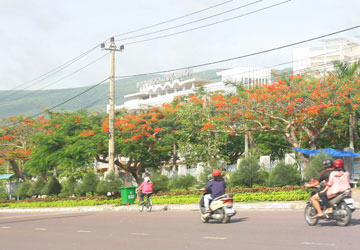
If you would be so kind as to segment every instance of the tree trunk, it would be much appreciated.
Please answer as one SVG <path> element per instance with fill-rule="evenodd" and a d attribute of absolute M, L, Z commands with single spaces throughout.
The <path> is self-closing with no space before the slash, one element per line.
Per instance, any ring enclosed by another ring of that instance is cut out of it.
<path fill-rule="evenodd" d="M 22 170 L 18 163 L 14 160 L 10 160 L 9 162 L 13 170 L 18 177 L 24 180 L 26 180 L 26 179 Z"/>

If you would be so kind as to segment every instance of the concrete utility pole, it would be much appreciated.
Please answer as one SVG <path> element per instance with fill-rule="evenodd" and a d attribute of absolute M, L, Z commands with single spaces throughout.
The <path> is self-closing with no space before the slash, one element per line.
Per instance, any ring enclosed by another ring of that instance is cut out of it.
<path fill-rule="evenodd" d="M 115 127 L 115 52 L 117 51 L 121 51 L 125 48 L 122 44 L 119 48 L 116 46 L 114 37 L 111 37 L 110 42 L 109 48 L 105 48 L 105 44 L 103 42 L 100 47 L 104 50 L 109 50 L 110 52 L 110 79 L 109 102 L 109 132 L 108 136 L 109 140 L 108 157 L 108 162 L 109 166 L 108 170 L 109 172 L 116 171 L 117 173 L 117 167 L 116 169 L 114 164 L 115 160 L 115 133 L 114 135 Z"/>

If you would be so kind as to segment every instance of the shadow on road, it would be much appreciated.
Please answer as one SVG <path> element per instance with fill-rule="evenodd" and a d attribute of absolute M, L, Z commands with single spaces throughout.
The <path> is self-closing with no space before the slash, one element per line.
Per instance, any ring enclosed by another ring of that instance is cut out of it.
<path fill-rule="evenodd" d="M 231 218 L 230 222 L 226 224 L 230 224 L 242 222 L 246 221 L 248 218 L 249 217 L 245 217 L 241 218 Z M 207 223 L 214 224 L 224 224 L 221 221 L 211 220 Z"/>
<path fill-rule="evenodd" d="M 78 214 L 78 215 L 60 216 L 45 218 L 37 218 L 17 220 L 14 218 L 16 220 L 11 221 L 1 221 L 0 224 L 9 224 L 25 222 L 39 221 L 50 220 L 66 218 L 71 218 L 85 216 L 85 214 Z"/>

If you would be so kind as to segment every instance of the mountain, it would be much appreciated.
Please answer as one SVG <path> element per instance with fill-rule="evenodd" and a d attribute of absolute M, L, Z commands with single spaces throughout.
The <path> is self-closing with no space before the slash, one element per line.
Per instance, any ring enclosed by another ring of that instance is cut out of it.
<path fill-rule="evenodd" d="M 56 89 L 48 90 L 27 90 L 21 91 L 17 90 L 5 91 L 0 91 L 0 118 L 22 115 L 27 116 L 33 116 L 42 112 L 44 107 L 57 111 L 65 110 L 70 112 L 85 109 L 94 112 L 106 112 L 106 107 L 109 102 L 108 96 L 109 90 L 109 82 L 105 82 L 97 87 L 93 86 L 90 86 L 78 88 Z M 146 76 L 131 77 L 118 80 L 115 81 L 115 95 L 116 105 L 120 105 L 124 103 L 124 95 L 125 95 L 137 92 L 137 84 L 150 79 L 160 77 L 160 75 L 144 75 Z M 214 69 L 195 73 L 194 72 L 193 77 L 212 80 L 217 79 L 216 73 L 224 69 Z M 56 108 L 51 109 L 56 106 Z"/>

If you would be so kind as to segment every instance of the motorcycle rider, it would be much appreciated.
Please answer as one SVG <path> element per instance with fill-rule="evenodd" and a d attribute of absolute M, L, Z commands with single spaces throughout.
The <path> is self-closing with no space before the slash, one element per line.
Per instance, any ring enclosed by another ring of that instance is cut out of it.
<path fill-rule="evenodd" d="M 333 163 L 333 162 L 331 159 L 327 159 L 323 161 L 323 166 L 326 170 L 322 172 L 321 171 L 319 179 L 314 181 L 312 184 L 308 184 L 304 186 L 308 188 L 316 186 L 323 182 L 328 183 L 331 172 L 334 170 Z M 312 218 L 316 218 L 324 216 L 319 200 L 322 199 L 326 207 L 330 207 L 330 203 L 329 205 L 327 198 L 326 200 L 326 188 L 318 193 L 314 194 L 311 198 L 312 203 L 317 212 L 317 214 Z"/>
<path fill-rule="evenodd" d="M 210 201 L 220 196 L 225 194 L 226 185 L 220 170 L 214 170 L 212 173 L 213 179 L 209 181 L 205 188 L 204 187 L 202 191 L 211 190 L 211 193 L 209 194 L 204 195 L 204 204 L 206 211 L 205 217 L 210 215 L 210 211 L 209 207 Z"/>
<path fill-rule="evenodd" d="M 349 172 L 345 171 L 344 166 L 343 160 L 339 159 L 338 159 L 333 162 L 334 167 L 334 171 L 330 173 L 329 181 L 327 185 L 326 198 L 329 199 L 336 196 L 339 193 L 346 191 L 346 190 L 351 188 L 350 185 L 350 177 Z M 325 212 L 326 213 L 332 213 L 334 207 L 330 206 L 329 207 Z"/>

